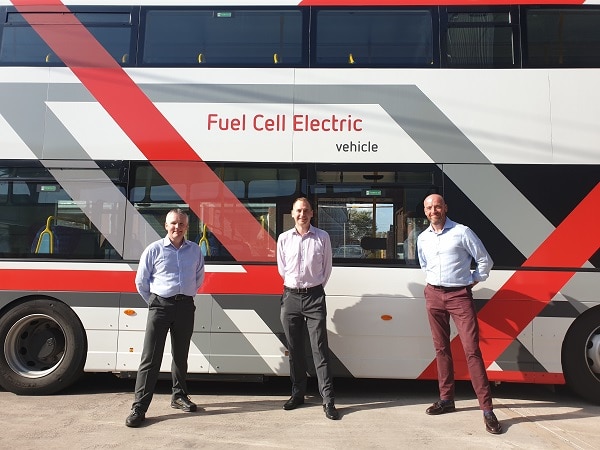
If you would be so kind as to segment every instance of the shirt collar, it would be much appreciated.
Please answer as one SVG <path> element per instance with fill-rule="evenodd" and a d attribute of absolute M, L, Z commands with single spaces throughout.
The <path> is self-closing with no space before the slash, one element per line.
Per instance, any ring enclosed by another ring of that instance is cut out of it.
<path fill-rule="evenodd" d="M 453 221 L 449 218 L 447 216 L 442 230 L 443 233 L 446 230 L 453 228 L 456 224 L 457 223 Z M 431 223 L 428 228 L 428 231 L 436 233 L 432 226 Z"/>
<path fill-rule="evenodd" d="M 163 244 L 166 248 L 167 247 L 172 244 L 168 236 L 165 236 L 163 239 Z M 182 244 L 180 248 L 188 244 L 188 240 L 184 238 L 182 242 Z"/>
<path fill-rule="evenodd" d="M 309 228 L 307 232 L 307 234 L 314 233 L 314 228 L 312 224 L 309 224 Z M 299 236 L 301 236 L 299 232 L 298 231 L 294 225 L 293 232 L 293 233 Z"/>

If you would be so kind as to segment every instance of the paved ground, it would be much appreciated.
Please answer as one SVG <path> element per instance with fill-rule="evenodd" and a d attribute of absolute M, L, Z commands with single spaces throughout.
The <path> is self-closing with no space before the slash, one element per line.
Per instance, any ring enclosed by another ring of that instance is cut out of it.
<path fill-rule="evenodd" d="M 440 416 L 428 416 L 423 412 L 435 399 L 437 391 L 435 382 L 356 380 L 336 380 L 337 404 L 342 416 L 338 422 L 325 419 L 318 395 L 307 398 L 308 404 L 293 411 L 283 411 L 282 405 L 288 397 L 289 383 L 287 379 L 270 380 L 266 383 L 212 382 L 191 382 L 192 399 L 204 408 L 198 413 L 184 413 L 170 408 L 169 382 L 161 381 L 144 425 L 137 429 L 126 428 L 124 422 L 132 402 L 133 380 L 119 380 L 108 374 L 90 374 L 61 394 L 45 397 L 22 397 L 0 390 L 0 449 L 94 449 L 273 448 L 390 449 L 394 448 L 494 449 L 600 449 L 600 406 L 587 403 L 572 395 L 564 387 L 554 391 L 542 386 L 504 384 L 494 388 L 496 413 L 506 432 L 499 436 L 487 434 L 469 383 L 459 383 L 457 391 L 457 412 Z M 317 393 L 311 379 L 311 393 Z"/>

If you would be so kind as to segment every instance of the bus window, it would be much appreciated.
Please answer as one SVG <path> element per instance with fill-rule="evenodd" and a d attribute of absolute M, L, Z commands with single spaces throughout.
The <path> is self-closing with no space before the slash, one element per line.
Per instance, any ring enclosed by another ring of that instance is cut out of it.
<path fill-rule="evenodd" d="M 370 66 L 393 67 L 426 67 L 434 64 L 434 47 L 432 14 L 430 10 L 366 9 L 355 10 L 323 9 L 316 12 L 316 28 L 314 37 L 315 45 L 315 66 L 366 67 Z"/>
<path fill-rule="evenodd" d="M 20 13 L 7 13 L 7 19 L 2 30 L 2 34 L 0 50 L 0 63 L 7 64 L 40 64 L 45 63 L 52 58 L 54 63 L 59 62 L 48 46 L 28 23 Z"/>
<path fill-rule="evenodd" d="M 334 199 L 321 197 L 318 204 L 318 225 L 329 233 L 332 244 L 333 258 L 356 258 L 385 259 L 394 258 L 393 205 L 390 199 L 382 198 L 373 200 L 357 198 L 348 198 Z"/>
<path fill-rule="evenodd" d="M 225 8 L 221 10 L 152 9 L 146 12 L 146 23 L 144 39 L 143 64 L 150 65 L 233 66 L 259 67 L 279 65 L 296 66 L 302 63 L 302 13 L 298 10 L 256 10 Z"/>
<path fill-rule="evenodd" d="M 575 9 L 555 8 L 549 9 L 533 8 L 526 10 L 525 25 L 526 29 L 525 56 L 524 67 L 600 67 L 600 10 L 582 7 Z"/>
<path fill-rule="evenodd" d="M 276 233 L 278 228 L 277 211 L 281 198 L 289 199 L 297 195 L 300 184 L 299 170 L 295 168 L 271 166 L 251 166 L 217 165 L 212 169 L 221 181 L 217 183 L 205 181 L 199 177 L 197 183 L 187 188 L 168 184 L 153 166 L 146 164 L 139 164 L 133 171 L 133 184 L 130 189 L 130 198 L 136 209 L 153 228 L 157 236 L 164 236 L 164 219 L 170 209 L 181 208 L 190 214 L 190 224 L 187 238 L 203 246 L 207 260 L 231 260 L 233 254 L 240 254 L 240 248 L 254 248 L 267 249 L 267 253 L 275 258 Z M 239 227 L 245 224 L 230 221 L 226 219 L 223 210 L 231 205 L 223 203 L 221 194 L 225 186 L 233 193 L 267 233 L 265 239 L 254 242 L 248 242 L 240 237 Z M 194 162 L 181 162 L 182 170 L 194 171 Z M 184 199 L 179 196 L 178 192 L 184 192 L 189 196 Z M 242 253 L 255 254 L 254 250 Z"/>
<path fill-rule="evenodd" d="M 26 13 L 9 12 L 2 30 L 0 50 L 0 64 L 11 65 L 64 65 L 60 59 L 40 37 L 32 25 L 43 25 L 61 22 L 56 17 L 63 13 L 38 13 L 34 12 Z M 132 44 L 131 34 L 132 36 L 131 14 L 127 12 L 101 13 L 84 12 L 74 12 L 75 16 L 115 59 L 120 64 L 124 66 L 131 64 Z M 55 27 L 60 31 L 69 32 L 69 26 Z"/>
<path fill-rule="evenodd" d="M 90 259 L 119 259 L 120 255 L 111 243 L 116 241 L 107 238 L 122 232 L 118 224 L 118 208 L 110 201 L 92 200 L 84 193 L 75 200 L 70 193 L 84 192 L 91 183 L 69 183 L 69 192 L 53 180 L 41 180 L 7 179 L 2 182 L 2 190 L 6 192 L 6 201 L 3 206 L 3 213 L 0 222 L 0 254 L 4 257 L 39 258 Z M 19 175 L 18 168 L 14 173 L 17 179 Z M 95 223 L 103 227 L 102 231 L 97 228 Z M 91 217 L 95 219 L 93 225 Z"/>
<path fill-rule="evenodd" d="M 510 8 L 506 7 L 492 9 L 464 8 L 455 7 L 446 9 L 447 15 L 441 17 L 448 22 L 444 23 L 447 32 L 442 34 L 444 63 L 445 67 L 476 68 L 508 68 L 520 63 L 515 53 L 515 40 L 518 36 L 518 14 L 514 13 Z"/>

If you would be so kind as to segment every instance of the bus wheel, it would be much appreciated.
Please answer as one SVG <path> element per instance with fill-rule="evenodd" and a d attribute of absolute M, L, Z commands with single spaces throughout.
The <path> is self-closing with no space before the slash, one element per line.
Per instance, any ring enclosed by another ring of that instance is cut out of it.
<path fill-rule="evenodd" d="M 6 312 L 0 319 L 0 342 L 3 342 L 3 350 L 0 354 L 0 384 L 5 389 L 19 395 L 47 395 L 55 393 L 73 383 L 82 374 L 87 352 L 86 336 L 78 318 L 70 308 L 59 301 L 48 299 L 38 299 L 22 303 Z"/>
<path fill-rule="evenodd" d="M 584 313 L 574 321 L 567 333 L 562 346 L 562 365 L 567 385 L 577 394 L 585 399 L 600 404 L 600 307 L 596 307 Z"/>

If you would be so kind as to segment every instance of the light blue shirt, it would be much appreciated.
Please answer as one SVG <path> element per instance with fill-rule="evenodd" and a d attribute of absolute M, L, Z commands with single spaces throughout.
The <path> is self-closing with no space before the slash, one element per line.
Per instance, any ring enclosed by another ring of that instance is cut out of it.
<path fill-rule="evenodd" d="M 332 250 L 329 236 L 327 232 L 311 225 L 309 231 L 302 236 L 293 228 L 281 234 L 277 242 L 277 259 L 279 275 L 284 279 L 284 285 L 290 288 L 305 288 L 320 285 L 325 286 L 331 274 L 332 268 Z"/>
<path fill-rule="evenodd" d="M 426 274 L 426 283 L 437 286 L 454 287 L 467 286 L 477 282 L 486 280 L 493 265 L 493 261 L 479 238 L 470 228 L 446 218 L 443 230 L 436 233 L 431 225 L 418 236 L 417 243 L 418 256 L 421 267 Z M 471 272 L 471 262 L 475 260 L 475 270 Z"/>
<path fill-rule="evenodd" d="M 184 240 L 180 248 L 178 250 L 167 237 L 150 244 L 142 253 L 135 280 L 137 290 L 146 302 L 149 303 L 151 293 L 164 297 L 170 297 L 180 294 L 194 297 L 204 280 L 204 259 L 200 247 L 192 241 Z"/>

